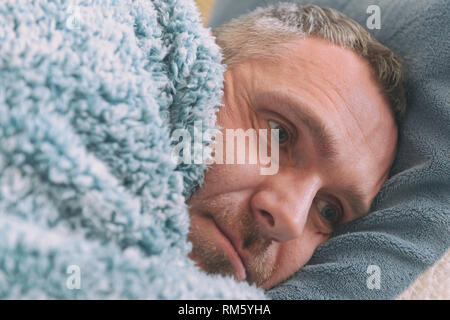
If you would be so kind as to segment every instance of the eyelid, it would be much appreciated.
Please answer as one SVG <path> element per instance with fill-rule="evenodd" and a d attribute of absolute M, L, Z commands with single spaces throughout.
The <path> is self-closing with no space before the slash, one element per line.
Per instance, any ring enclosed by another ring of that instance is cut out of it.
<path fill-rule="evenodd" d="M 333 202 L 326 199 L 319 199 L 321 198 L 317 199 L 317 202 L 324 202 L 328 204 L 330 204 L 336 207 L 340 212 L 340 209 L 338 205 L 337 205 Z"/>
<path fill-rule="evenodd" d="M 332 194 L 330 190 L 327 190 L 323 189 L 318 193 L 317 198 L 321 200 L 326 201 L 333 204 L 337 207 L 338 207 L 341 213 L 343 213 L 344 212 L 341 200 L 337 197 Z"/>

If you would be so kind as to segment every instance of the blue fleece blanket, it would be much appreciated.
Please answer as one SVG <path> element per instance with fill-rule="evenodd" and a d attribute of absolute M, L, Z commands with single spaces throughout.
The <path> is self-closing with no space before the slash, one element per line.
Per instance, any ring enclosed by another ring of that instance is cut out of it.
<path fill-rule="evenodd" d="M 404 58 L 406 70 L 407 113 L 399 133 L 399 150 L 389 178 L 374 201 L 370 215 L 342 226 L 327 243 L 320 246 L 306 266 L 285 282 L 267 293 L 274 299 L 354 299 L 392 299 L 408 287 L 419 275 L 441 257 L 450 246 L 450 26 L 450 3 L 446 0 L 415 1 L 407 0 L 384 0 L 380 1 L 360 0 L 312 0 L 291 2 L 310 3 L 337 9 L 366 27 L 366 21 L 373 12 L 366 13 L 369 5 L 379 5 L 381 17 L 381 29 L 368 30 L 380 41 Z M 254 0 L 219 0 L 216 5 L 209 25 L 216 27 L 263 4 L 275 4 L 282 1 Z"/>
<path fill-rule="evenodd" d="M 195 120 L 203 121 L 203 130 L 215 125 L 215 113 L 221 99 L 224 67 L 220 64 L 221 55 L 207 29 L 202 27 L 197 9 L 192 0 L 91 1 L 14 1 L 0 1 L 0 298 L 5 299 L 74 299 L 179 299 L 233 299 L 264 298 L 263 292 L 246 284 L 238 283 L 230 277 L 206 276 L 186 257 L 192 246 L 186 240 L 189 224 L 185 198 L 202 180 L 204 165 L 187 165 L 178 168 L 170 159 L 170 133 L 177 128 L 190 128 Z"/>

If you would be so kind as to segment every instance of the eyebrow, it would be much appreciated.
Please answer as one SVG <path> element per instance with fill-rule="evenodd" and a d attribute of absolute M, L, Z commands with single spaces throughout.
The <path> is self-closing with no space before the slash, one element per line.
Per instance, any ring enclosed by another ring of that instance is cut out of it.
<path fill-rule="evenodd" d="M 280 92 L 262 92 L 258 94 L 257 100 L 263 104 L 276 105 L 282 106 L 290 110 L 301 123 L 309 130 L 310 134 L 313 138 L 315 143 L 319 148 L 320 155 L 325 159 L 332 162 L 337 160 L 339 153 L 335 148 L 336 140 L 330 132 L 324 122 L 319 118 L 302 102 L 292 97 L 288 94 Z M 357 185 L 351 185 L 344 188 L 341 192 L 349 204 L 351 209 L 354 214 L 355 218 L 360 218 L 366 215 L 370 208 L 367 207 L 364 200 L 364 194 Z"/>

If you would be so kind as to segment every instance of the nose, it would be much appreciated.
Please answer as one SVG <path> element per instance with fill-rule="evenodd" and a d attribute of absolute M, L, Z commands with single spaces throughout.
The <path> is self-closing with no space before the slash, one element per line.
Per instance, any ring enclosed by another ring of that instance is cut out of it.
<path fill-rule="evenodd" d="M 253 196 L 250 203 L 252 212 L 257 223 L 264 236 L 270 239 L 280 242 L 284 242 L 292 240 L 299 237 L 302 233 L 314 199 L 320 186 L 320 179 L 316 176 L 312 174 L 308 175 L 304 175 L 300 178 L 282 176 L 280 171 L 275 177 Z"/>

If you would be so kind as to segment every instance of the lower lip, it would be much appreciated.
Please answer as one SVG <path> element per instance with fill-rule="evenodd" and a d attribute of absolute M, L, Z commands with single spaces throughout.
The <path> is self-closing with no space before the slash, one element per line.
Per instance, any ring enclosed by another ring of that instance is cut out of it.
<path fill-rule="evenodd" d="M 236 250 L 229 239 L 227 237 L 221 230 L 216 223 L 214 223 L 221 236 L 221 243 L 222 247 L 229 258 L 234 268 L 237 280 L 242 281 L 246 279 L 246 270 L 241 259 L 238 254 Z"/>

